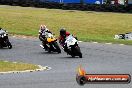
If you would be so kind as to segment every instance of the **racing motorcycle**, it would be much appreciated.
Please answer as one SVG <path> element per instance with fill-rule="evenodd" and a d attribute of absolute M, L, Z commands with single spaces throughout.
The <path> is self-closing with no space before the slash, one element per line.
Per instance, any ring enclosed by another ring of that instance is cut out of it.
<path fill-rule="evenodd" d="M 46 44 L 48 53 L 49 52 L 56 52 L 61 53 L 61 50 L 57 42 L 57 40 L 53 34 L 51 33 L 46 32 L 45 34 L 44 34 L 46 38 Z M 44 48 L 41 44 L 40 47 L 42 47 L 44 50 Z M 42 35 L 43 35 L 43 34 L 42 33 Z"/>
<path fill-rule="evenodd" d="M 7 47 L 10 49 L 12 48 L 12 46 L 10 42 L 9 43 L 8 34 L 6 31 L 2 30 L 0 30 L 0 48 Z"/>
<path fill-rule="evenodd" d="M 64 47 L 65 47 L 68 49 L 66 50 L 67 54 L 68 54 L 72 56 L 72 57 L 79 56 L 81 58 L 82 58 L 82 54 L 79 46 L 78 45 L 78 40 L 74 37 L 71 35 L 69 35 L 66 39 Z M 63 47 L 63 49 L 64 49 L 64 48 Z"/>

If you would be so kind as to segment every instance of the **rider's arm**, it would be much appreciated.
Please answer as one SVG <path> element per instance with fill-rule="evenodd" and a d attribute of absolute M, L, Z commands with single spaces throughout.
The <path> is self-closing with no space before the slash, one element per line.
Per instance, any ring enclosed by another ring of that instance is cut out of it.
<path fill-rule="evenodd" d="M 41 29 L 39 31 L 39 35 L 42 34 Z"/>
<path fill-rule="evenodd" d="M 63 39 L 62 36 L 58 36 L 60 37 L 58 39 L 60 44 L 61 44 Z"/>
<path fill-rule="evenodd" d="M 52 32 L 48 29 L 47 28 L 45 32 L 51 33 L 52 35 Z"/>

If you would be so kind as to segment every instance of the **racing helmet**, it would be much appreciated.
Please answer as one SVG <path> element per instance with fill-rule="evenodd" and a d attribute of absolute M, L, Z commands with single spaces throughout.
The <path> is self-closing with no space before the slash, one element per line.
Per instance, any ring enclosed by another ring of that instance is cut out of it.
<path fill-rule="evenodd" d="M 64 28 L 60 29 L 60 34 L 61 36 L 65 36 L 66 34 L 66 30 L 67 29 Z"/>
<path fill-rule="evenodd" d="M 46 29 L 46 25 L 41 25 L 40 28 L 41 30 L 45 30 Z"/>

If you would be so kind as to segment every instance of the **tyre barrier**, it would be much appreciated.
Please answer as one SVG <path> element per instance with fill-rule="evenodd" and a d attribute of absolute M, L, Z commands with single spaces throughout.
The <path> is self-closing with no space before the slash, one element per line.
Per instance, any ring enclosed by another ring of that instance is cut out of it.
<path fill-rule="evenodd" d="M 122 5 L 116 4 L 118 5 L 108 4 L 93 4 L 77 3 L 65 3 L 49 2 L 39 2 L 39 0 L 38 1 L 30 0 L 1 0 L 0 3 L 2 5 L 9 5 L 16 6 L 31 7 L 45 8 L 56 9 L 71 10 L 75 10 L 90 11 L 94 11 L 109 12 L 119 12 L 126 13 L 124 12 L 128 13 L 132 13 L 132 5 Z"/>

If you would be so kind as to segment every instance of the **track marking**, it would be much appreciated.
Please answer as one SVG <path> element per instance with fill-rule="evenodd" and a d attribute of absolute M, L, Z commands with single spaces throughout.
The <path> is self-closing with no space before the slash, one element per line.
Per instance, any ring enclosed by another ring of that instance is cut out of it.
<path fill-rule="evenodd" d="M 47 66 L 44 66 L 44 67 L 40 65 L 36 65 L 40 68 L 39 69 L 31 70 L 19 71 L 10 71 L 4 72 L 0 72 L 0 74 L 4 74 L 17 73 L 21 73 L 30 72 L 34 72 L 46 70 L 51 70 L 51 67 Z"/>
<path fill-rule="evenodd" d="M 107 44 L 113 44 L 111 43 L 104 43 Z"/>
<path fill-rule="evenodd" d="M 20 34 L 21 37 L 25 39 L 29 37 L 26 36 L 21 36 Z M 112 44 L 114 43 L 112 43 L 103 43 L 105 44 L 109 44 L 107 45 Z M 13 38 L 18 37 L 14 35 L 13 37 L 12 35 Z M 97 44 L 99 42 L 91 42 Z M 124 44 L 117 44 L 120 45 L 126 45 Z M 80 42 L 84 42 L 82 41 L 77 41 Z M 101 44 L 103 44 L 102 42 Z M 35 38 L 36 38 L 36 37 L 35 36 Z"/>
<path fill-rule="evenodd" d="M 126 45 L 124 44 L 118 44 L 121 45 Z"/>
<path fill-rule="evenodd" d="M 91 42 L 94 43 L 99 43 L 97 42 Z"/>
<path fill-rule="evenodd" d="M 24 36 L 22 37 L 25 39 L 28 37 Z"/>
<path fill-rule="evenodd" d="M 17 36 L 12 36 L 14 38 Z"/>
<path fill-rule="evenodd" d="M 8 61 L 3 61 L 6 62 L 10 62 Z"/>
<path fill-rule="evenodd" d="M 82 41 L 77 41 L 80 42 L 84 42 Z"/>
<path fill-rule="evenodd" d="M 14 62 L 12 63 L 16 63 L 18 62 Z"/>

